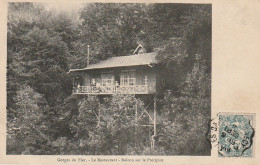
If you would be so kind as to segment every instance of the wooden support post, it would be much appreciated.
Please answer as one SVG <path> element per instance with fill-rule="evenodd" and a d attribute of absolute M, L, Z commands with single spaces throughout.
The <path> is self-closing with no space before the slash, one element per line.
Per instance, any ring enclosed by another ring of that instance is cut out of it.
<path fill-rule="evenodd" d="M 100 108 L 99 106 L 98 111 L 98 128 L 100 128 L 101 113 Z"/>
<path fill-rule="evenodd" d="M 138 103 L 136 101 L 135 108 L 135 112 L 136 110 L 135 117 L 136 123 L 137 125 L 138 117 Z"/>
<path fill-rule="evenodd" d="M 153 144 L 153 142 L 151 134 L 151 127 L 148 127 L 148 132 L 149 130 L 148 134 L 149 136 L 149 141 L 151 137 L 150 146 L 151 144 L 151 146 L 149 151 L 151 155 L 151 151 Z"/>
<path fill-rule="evenodd" d="M 156 125 L 157 113 L 157 109 L 156 111 L 157 107 L 157 101 L 156 100 L 157 98 L 155 94 L 154 99 L 154 136 L 156 136 Z"/>
<path fill-rule="evenodd" d="M 91 46 L 87 45 L 87 67 L 89 67 L 89 61 L 90 51 L 90 47 Z"/>
<path fill-rule="evenodd" d="M 96 116 L 97 120 L 97 127 L 99 130 L 100 126 L 101 114 L 100 106 L 101 102 L 101 98 L 99 96 L 98 98 L 98 102 L 99 100 L 98 105 L 98 111 L 96 112 L 94 112 Z"/>
<path fill-rule="evenodd" d="M 135 148 L 137 148 L 137 127 L 136 129 L 138 122 L 137 124 L 138 120 L 138 104 L 136 101 L 135 108 L 135 112 L 136 110 L 135 115 Z"/>
<path fill-rule="evenodd" d="M 74 76 L 73 77 L 73 89 L 75 87 Z"/>
<path fill-rule="evenodd" d="M 156 117 L 157 113 L 156 111 L 157 107 L 156 100 L 156 95 L 154 95 L 154 121 L 153 119 L 154 124 L 153 122 L 154 128 L 154 135 L 153 133 L 152 137 L 151 141 L 152 139 L 151 146 L 153 149 L 155 145 L 155 141 L 154 138 L 156 135 L 156 121 L 157 115 Z"/>

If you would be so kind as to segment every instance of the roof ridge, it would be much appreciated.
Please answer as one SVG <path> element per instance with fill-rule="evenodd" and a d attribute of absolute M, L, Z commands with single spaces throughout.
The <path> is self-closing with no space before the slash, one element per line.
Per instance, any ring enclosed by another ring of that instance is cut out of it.
<path fill-rule="evenodd" d="M 137 56 L 147 54 L 157 53 L 155 52 L 151 52 L 149 53 L 145 53 L 135 54 L 131 54 L 123 56 L 112 56 L 115 57 L 125 57 L 128 56 L 126 57 L 133 56 Z"/>
<path fill-rule="evenodd" d="M 106 59 L 98 61 L 97 63 L 91 64 L 87 67 L 80 69 L 76 69 L 73 71 L 79 71 L 93 69 L 109 68 L 116 67 L 131 66 L 144 65 L 148 65 L 157 61 L 154 56 L 158 53 L 156 52 L 149 52 L 151 53 L 133 54 L 135 55 L 118 56 L 110 57 Z M 117 57 L 119 58 L 116 58 Z"/>
<path fill-rule="evenodd" d="M 100 62 L 106 60 L 110 58 L 124 57 L 134 56 L 138 56 L 146 54 L 150 54 L 155 53 L 157 52 L 149 52 L 151 53 L 146 53 L 136 54 L 132 54 L 121 56 L 115 56 L 109 57 L 105 59 L 98 61 Z"/>

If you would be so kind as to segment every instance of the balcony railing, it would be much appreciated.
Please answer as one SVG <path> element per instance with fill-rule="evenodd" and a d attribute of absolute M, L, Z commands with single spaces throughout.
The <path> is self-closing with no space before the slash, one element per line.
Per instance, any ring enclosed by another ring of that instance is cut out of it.
<path fill-rule="evenodd" d="M 73 94 L 148 94 L 148 89 L 147 85 L 135 85 L 133 86 L 98 86 L 100 87 L 94 86 L 82 86 L 74 87 L 73 90 Z"/>

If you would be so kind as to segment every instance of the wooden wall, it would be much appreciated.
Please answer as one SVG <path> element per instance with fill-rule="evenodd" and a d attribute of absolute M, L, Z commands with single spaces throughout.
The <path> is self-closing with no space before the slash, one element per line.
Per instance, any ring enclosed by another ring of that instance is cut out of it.
<path fill-rule="evenodd" d="M 159 77 L 156 75 L 158 74 L 155 68 L 152 68 L 148 66 L 136 66 L 132 67 L 128 67 L 114 68 L 105 69 L 91 70 L 83 72 L 83 81 L 82 85 L 85 86 L 90 86 L 91 84 L 91 79 L 95 78 L 97 83 L 97 81 L 101 82 L 101 73 L 104 72 L 112 72 L 115 76 L 116 74 L 121 75 L 121 70 L 136 70 L 136 85 L 143 85 L 143 76 L 147 75 L 148 77 L 148 93 L 151 94 L 155 93 L 156 91 L 156 82 Z"/>

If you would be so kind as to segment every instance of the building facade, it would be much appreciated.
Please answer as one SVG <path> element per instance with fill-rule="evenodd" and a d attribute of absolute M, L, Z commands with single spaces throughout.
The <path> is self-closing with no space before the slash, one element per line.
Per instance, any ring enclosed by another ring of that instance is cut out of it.
<path fill-rule="evenodd" d="M 81 73 L 82 77 L 80 81 L 74 82 L 73 94 L 94 94 L 99 95 L 122 94 L 155 94 L 162 88 L 164 88 L 165 83 L 165 79 L 163 71 L 161 70 L 155 57 L 157 53 L 142 53 L 140 54 L 131 55 L 127 56 L 111 57 L 105 60 L 99 62 L 95 64 L 92 64 L 82 69 L 71 69 L 70 72 L 77 72 Z"/>

